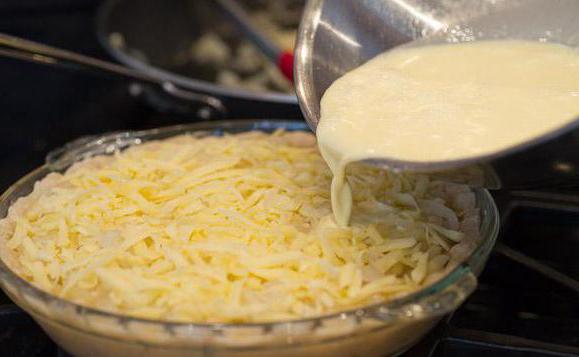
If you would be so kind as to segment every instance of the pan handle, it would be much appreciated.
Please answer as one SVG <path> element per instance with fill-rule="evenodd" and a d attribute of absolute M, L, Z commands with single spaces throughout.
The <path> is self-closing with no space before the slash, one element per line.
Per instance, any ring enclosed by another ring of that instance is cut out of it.
<path fill-rule="evenodd" d="M 221 100 L 215 97 L 206 94 L 198 93 L 183 89 L 176 86 L 170 82 L 165 82 L 162 86 L 163 91 L 172 97 L 188 103 L 197 103 L 201 104 L 201 108 L 197 110 L 197 115 L 203 119 L 208 119 L 223 118 L 227 116 L 228 112 Z"/>
<path fill-rule="evenodd" d="M 223 119 L 228 117 L 229 111 L 221 99 L 204 93 L 193 91 L 176 86 L 170 82 L 166 82 L 161 86 L 151 86 L 145 83 L 139 82 L 133 82 L 129 87 L 129 91 L 132 96 L 139 97 L 157 110 L 163 112 L 181 114 L 189 114 L 193 113 L 196 117 L 202 120 L 208 120 Z"/>
<path fill-rule="evenodd" d="M 68 67 L 72 66 L 86 71 L 103 73 L 114 76 L 128 78 L 144 84 L 151 84 L 158 87 L 166 94 L 183 102 L 182 108 L 189 110 L 193 106 L 198 107 L 200 103 L 202 108 L 198 110 L 198 116 L 204 119 L 211 119 L 217 117 L 226 117 L 227 111 L 222 102 L 217 98 L 178 87 L 167 81 L 153 77 L 143 72 L 138 71 L 116 64 L 62 49 L 5 34 L 0 32 L 0 56 L 44 65 L 60 67 Z"/>

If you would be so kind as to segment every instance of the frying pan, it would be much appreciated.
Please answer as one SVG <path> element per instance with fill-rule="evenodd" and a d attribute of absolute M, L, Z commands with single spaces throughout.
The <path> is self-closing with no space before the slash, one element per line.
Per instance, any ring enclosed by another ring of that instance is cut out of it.
<path fill-rule="evenodd" d="M 257 92 L 242 88 L 234 88 L 216 84 L 208 75 L 212 69 L 197 66 L 186 59 L 193 43 L 204 34 L 211 32 L 217 33 L 232 45 L 238 44 L 243 38 L 234 25 L 224 19 L 225 15 L 209 0 L 173 0 L 169 1 L 147 0 L 108 0 L 100 7 L 97 17 L 97 33 L 99 40 L 113 58 L 125 65 L 153 77 L 174 83 L 197 93 L 213 97 L 238 118 L 302 118 L 295 94 L 275 92 Z M 167 96 L 159 96 L 157 91 L 145 87 L 141 92 L 151 103 L 162 110 L 179 110 Z M 117 38 L 122 38 L 123 46 L 118 46 Z M 216 111 L 204 111 L 209 116 Z"/>

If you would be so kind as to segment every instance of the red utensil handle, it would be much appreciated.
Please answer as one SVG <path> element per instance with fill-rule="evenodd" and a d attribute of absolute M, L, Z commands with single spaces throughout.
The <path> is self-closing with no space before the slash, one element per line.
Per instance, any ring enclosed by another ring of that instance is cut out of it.
<path fill-rule="evenodd" d="M 278 58 L 278 59 L 277 63 L 278 67 L 285 77 L 293 83 L 294 79 L 293 78 L 293 65 L 294 59 L 293 52 L 289 51 L 285 51 L 281 53 L 281 54 Z"/>

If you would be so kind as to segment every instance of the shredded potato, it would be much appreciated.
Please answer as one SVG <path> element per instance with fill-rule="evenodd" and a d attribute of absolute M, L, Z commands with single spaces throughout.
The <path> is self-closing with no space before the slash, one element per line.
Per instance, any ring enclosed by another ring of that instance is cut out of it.
<path fill-rule="evenodd" d="M 431 181 L 427 176 L 402 176 L 361 165 L 351 165 L 347 176 L 353 189 L 354 207 L 350 228 L 338 228 L 333 221 L 329 194 L 331 174 L 316 148 L 314 137 L 310 134 L 279 131 L 273 134 L 255 132 L 219 137 L 182 136 L 136 146 L 111 156 L 94 157 L 78 163 L 63 174 L 54 173 L 37 183 L 32 193 L 16 202 L 0 225 L 2 258 L 22 277 L 43 290 L 83 305 L 139 317 L 180 321 L 211 322 L 243 322 L 266 321 L 314 316 L 390 299 L 413 291 L 439 277 L 456 261 L 472 250 L 478 238 L 478 212 L 474 206 L 474 194 L 465 187 Z"/>

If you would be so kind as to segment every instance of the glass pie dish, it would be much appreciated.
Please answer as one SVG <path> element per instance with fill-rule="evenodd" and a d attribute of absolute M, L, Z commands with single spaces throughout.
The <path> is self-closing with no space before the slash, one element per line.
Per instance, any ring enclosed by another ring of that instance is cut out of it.
<path fill-rule="evenodd" d="M 498 212 L 491 196 L 486 190 L 478 189 L 474 193 L 481 213 L 480 241 L 476 249 L 461 263 L 436 282 L 401 298 L 346 311 L 310 318 L 262 323 L 186 323 L 136 318 L 79 305 L 43 291 L 21 278 L 9 268 L 5 262 L 0 261 L 0 284 L 13 301 L 29 313 L 58 344 L 74 356 L 142 356 L 266 356 L 365 356 L 398 354 L 416 342 L 445 315 L 456 309 L 476 287 L 477 279 L 493 247 L 498 231 Z M 271 132 L 282 127 L 289 131 L 308 130 L 307 125 L 300 121 L 258 120 L 232 120 L 207 122 L 134 132 L 115 133 L 96 137 L 81 138 L 49 154 L 45 164 L 19 180 L 0 197 L 0 217 L 5 217 L 11 204 L 32 191 L 35 183 L 50 173 L 62 171 L 84 158 L 96 155 L 108 154 L 146 141 L 162 139 L 186 133 L 201 135 L 220 135 L 225 132 L 237 133 L 252 130 Z"/>

